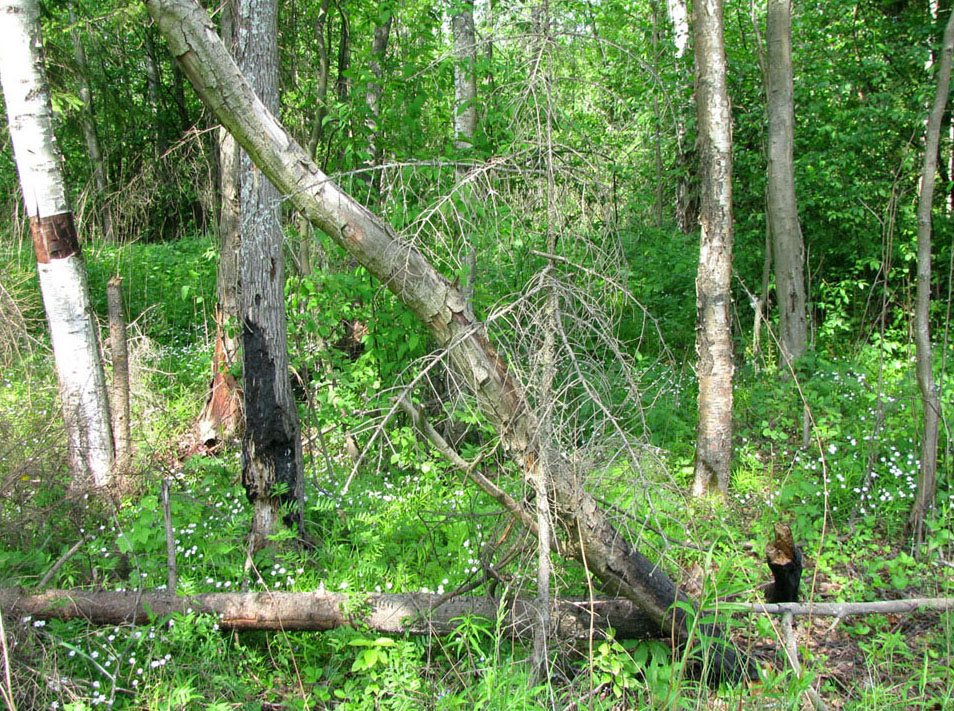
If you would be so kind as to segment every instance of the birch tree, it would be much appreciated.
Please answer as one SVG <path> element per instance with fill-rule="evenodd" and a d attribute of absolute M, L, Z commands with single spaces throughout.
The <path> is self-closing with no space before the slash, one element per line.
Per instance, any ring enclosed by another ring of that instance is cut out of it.
<path fill-rule="evenodd" d="M 56 363 L 64 423 L 67 432 L 74 485 L 102 487 L 110 483 L 114 454 L 107 397 L 97 324 L 90 304 L 86 271 L 62 173 L 62 159 L 54 137 L 51 105 L 42 55 L 38 5 L 36 0 L 0 0 L 0 73 L 10 133 L 35 249 L 40 285 Z"/>
<path fill-rule="evenodd" d="M 697 361 L 696 372 L 699 384 L 697 436 L 693 493 L 699 495 L 715 486 L 724 493 L 728 490 L 732 455 L 733 365 L 733 347 L 731 337 L 731 278 L 733 237 L 732 208 L 732 149 L 730 108 L 726 80 L 726 61 L 723 36 L 723 0 L 696 0 L 693 5 L 693 30 L 696 71 L 696 100 L 701 151 L 701 232 L 699 262 L 696 284 L 697 310 L 696 343 Z"/>

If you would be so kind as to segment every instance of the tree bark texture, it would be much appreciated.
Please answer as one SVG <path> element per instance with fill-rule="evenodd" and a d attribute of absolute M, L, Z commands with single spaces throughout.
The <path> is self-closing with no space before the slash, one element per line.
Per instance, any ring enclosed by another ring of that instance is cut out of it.
<path fill-rule="evenodd" d="M 693 7 L 693 24 L 696 71 L 696 97 L 701 154 L 701 234 L 698 272 L 696 281 L 697 311 L 696 339 L 699 419 L 698 425 L 693 493 L 698 495 L 717 486 L 722 493 L 728 490 L 732 457 L 733 351 L 731 336 L 731 277 L 733 234 L 732 211 L 732 155 L 731 116 L 726 80 L 726 62 L 723 38 L 723 0 L 695 0 Z"/>
<path fill-rule="evenodd" d="M 454 66 L 454 146 L 459 151 L 465 151 L 471 148 L 476 130 L 477 115 L 476 108 L 476 43 L 473 0 L 461 0 L 456 5 L 451 21 L 453 40 Z"/>
<path fill-rule="evenodd" d="M 37 0 L 0 0 L 0 74 L 11 137 L 38 264 L 39 282 L 50 330 L 60 389 L 64 422 L 67 432 L 74 485 L 81 489 L 91 483 L 98 488 L 110 482 L 113 459 L 113 445 L 108 401 L 97 326 L 90 303 L 86 271 L 62 175 L 62 161 L 53 132 L 52 110 L 44 73 Z"/>
<path fill-rule="evenodd" d="M 254 509 L 252 528 L 252 549 L 256 550 L 264 546 L 282 516 L 282 505 L 286 506 L 285 522 L 296 528 L 300 520 L 299 500 L 302 494 L 302 455 L 297 408 L 292 393 L 288 369 L 286 320 L 285 316 L 283 235 L 279 221 L 281 198 L 278 191 L 244 150 L 240 155 L 239 167 L 241 228 L 239 301 L 244 375 L 243 387 L 246 423 L 242 455 L 243 484 Z M 275 112 L 278 108 L 277 0 L 236 0 L 235 37 L 239 66 L 266 107 Z"/>
<path fill-rule="evenodd" d="M 38 619 L 83 619 L 98 625 L 148 624 L 153 620 L 176 613 L 185 614 L 189 611 L 216 615 L 219 626 L 229 629 L 324 631 L 344 626 L 366 627 L 379 633 L 451 635 L 458 628 L 462 615 L 477 615 L 492 621 L 497 620 L 499 608 L 504 607 L 503 631 L 510 636 L 529 637 L 536 613 L 533 602 L 527 599 L 499 600 L 486 597 L 450 597 L 424 593 L 348 595 L 328 592 L 209 593 L 183 597 L 171 593 L 51 590 L 31 596 L 18 589 L 0 589 L 0 606 L 5 614 L 28 615 Z M 554 633 L 565 639 L 587 639 L 590 635 L 591 612 L 595 636 L 602 639 L 611 627 L 616 639 L 643 639 L 659 637 L 659 627 L 629 601 L 621 599 L 565 599 L 554 603 Z"/>
<path fill-rule="evenodd" d="M 368 174 L 368 182 L 372 187 L 372 195 L 378 195 L 377 186 L 379 182 L 375 177 L 373 170 L 380 163 L 379 128 L 380 104 L 382 92 L 383 65 L 387 51 L 393 16 L 388 10 L 386 19 L 376 26 L 374 30 L 370 61 L 369 66 L 372 77 L 367 86 L 366 93 L 366 104 L 369 116 L 367 126 L 369 133 L 369 140 L 368 147 L 369 157 L 365 166 L 372 170 Z"/>
<path fill-rule="evenodd" d="M 917 290 L 914 331 L 916 354 L 916 374 L 922 401 L 924 428 L 922 435 L 918 484 L 918 492 L 910 514 L 909 523 L 917 541 L 923 540 L 925 518 L 933 508 L 935 499 L 938 437 L 941 405 L 936 382 L 933 375 L 930 327 L 931 258 L 932 216 L 940 129 L 950 87 L 952 55 L 954 44 L 954 12 L 952 12 L 944 31 L 937 77 L 937 90 L 927 126 L 917 214 L 918 222 L 917 259 Z"/>
<path fill-rule="evenodd" d="M 397 296 L 427 327 L 459 381 L 472 392 L 480 410 L 498 432 L 502 448 L 508 452 L 530 485 L 539 461 L 550 465 L 552 507 L 566 538 L 560 550 L 582 562 L 601 581 L 604 592 L 632 600 L 672 638 L 686 641 L 688 634 L 685 612 L 672 604 L 687 599 L 660 568 L 633 547 L 611 523 L 562 454 L 533 444 L 538 428 L 526 398 L 503 358 L 488 340 L 483 325 L 475 320 L 460 290 L 436 270 L 413 245 L 401 240 L 391 227 L 339 189 L 307 156 L 256 96 L 222 46 L 204 11 L 191 0 L 147 0 L 147 6 L 200 97 L 232 132 L 261 169 L 276 184 L 291 203 Z M 716 643 L 713 652 L 717 674 L 736 678 L 754 673 L 731 647 Z M 714 628 L 709 635 L 719 637 L 719 631 Z"/>
<path fill-rule="evenodd" d="M 112 420 L 115 448 L 115 455 L 119 469 L 123 469 L 128 465 L 132 450 L 130 420 L 130 377 L 125 314 L 122 295 L 122 277 L 115 276 L 107 282 L 107 297 L 110 349 L 112 357 L 112 366 L 113 374 L 111 392 Z"/>
<path fill-rule="evenodd" d="M 791 40 L 792 8 L 791 0 L 768 0 L 766 29 L 767 57 L 766 77 L 768 118 L 767 183 L 769 222 L 772 237 L 776 284 L 776 299 L 779 311 L 779 339 L 783 367 L 787 368 L 804 353 L 807 343 L 806 294 L 804 270 L 804 246 L 798 219 L 794 177 L 793 148 L 794 122 L 793 79 Z"/>

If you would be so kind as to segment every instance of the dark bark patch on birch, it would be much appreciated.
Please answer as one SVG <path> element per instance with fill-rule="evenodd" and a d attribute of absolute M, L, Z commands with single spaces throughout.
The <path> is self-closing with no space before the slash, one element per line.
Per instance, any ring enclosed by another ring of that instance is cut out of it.
<path fill-rule="evenodd" d="M 80 254 L 80 247 L 72 212 L 67 212 L 47 217 L 30 217 L 30 225 L 37 261 L 44 264 L 57 259 L 63 259 L 76 254 Z"/>

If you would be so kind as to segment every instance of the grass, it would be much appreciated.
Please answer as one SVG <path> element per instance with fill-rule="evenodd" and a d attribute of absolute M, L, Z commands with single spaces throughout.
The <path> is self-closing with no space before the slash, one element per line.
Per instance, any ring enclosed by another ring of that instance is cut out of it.
<path fill-rule="evenodd" d="M 709 689 L 693 679 L 681 658 L 660 641 L 600 640 L 580 645 L 551 640 L 551 673 L 542 684 L 531 677 L 528 647 L 505 638 L 498 621 L 464 617 L 450 638 L 385 636 L 357 628 L 318 633 L 224 632 L 213 619 L 192 615 L 153 619 L 139 627 L 96 628 L 80 622 L 8 620 L 12 691 L 18 709 L 294 709 L 803 708 L 810 683 L 834 709 L 954 709 L 951 614 L 923 614 L 798 622 L 797 634 L 806 674 L 797 680 L 779 653 L 778 631 L 771 618 L 721 614 L 738 644 L 750 650 L 765 672 L 759 685 Z M 954 496 L 944 476 L 926 547 L 911 551 L 902 531 L 916 480 L 917 403 L 907 353 L 900 347 L 884 362 L 867 350 L 853 356 L 817 358 L 799 384 L 814 421 L 810 446 L 801 447 L 801 397 L 793 384 L 768 371 L 742 372 L 737 385 L 737 457 L 730 500 L 685 499 L 694 383 L 688 369 L 669 375 L 647 416 L 664 461 L 641 474 L 648 496 L 633 494 L 633 474 L 623 465 L 609 467 L 597 493 L 624 508 L 632 534 L 652 557 L 664 553 L 665 567 L 703 603 L 759 600 L 768 573 L 761 558 L 774 521 L 789 521 L 806 555 L 805 587 L 817 601 L 952 595 Z M 177 444 L 201 406 L 209 368 L 208 307 L 214 292 L 214 267 L 207 239 L 195 240 L 94 250 L 87 254 L 94 294 L 115 271 L 123 272 L 138 371 L 134 402 L 138 454 L 134 491 L 121 507 L 70 497 L 43 324 L 35 318 L 17 335 L 21 348 L 7 354 L 0 390 L 0 569 L 4 583 L 31 586 L 82 536 L 86 542 L 50 581 L 53 587 L 117 589 L 162 588 L 165 583 L 165 537 L 158 497 L 160 479 L 170 478 L 181 593 L 235 590 L 243 584 L 249 509 L 239 482 L 240 458 L 234 449 L 185 459 Z M 534 545 L 484 496 L 466 484 L 397 417 L 373 431 L 366 422 L 388 412 L 388 388 L 404 376 L 407 359 L 427 351 L 423 334 L 409 349 L 406 335 L 415 328 L 402 310 L 358 273 L 290 285 L 292 357 L 314 373 L 301 409 L 306 439 L 306 530 L 318 544 L 312 552 L 281 540 L 255 558 L 250 590 L 337 590 L 354 593 L 422 591 L 448 593 L 470 584 L 478 595 L 489 592 L 488 566 L 500 571 L 496 593 L 534 592 Z M 317 337 L 333 342 L 342 317 L 380 324 L 355 360 L 313 349 Z M 29 315 L 36 310 L 27 266 L 2 277 Z M 560 595 L 587 594 L 583 570 L 563 565 L 554 583 Z M 359 467 L 347 453 L 347 436 L 369 447 Z M 340 295 L 364 288 L 360 305 Z M 669 539 L 639 524 L 648 517 Z"/>

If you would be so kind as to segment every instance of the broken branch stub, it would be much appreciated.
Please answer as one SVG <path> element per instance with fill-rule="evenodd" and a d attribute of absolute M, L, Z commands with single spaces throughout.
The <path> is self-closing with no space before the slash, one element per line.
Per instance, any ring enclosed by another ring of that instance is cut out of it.
<path fill-rule="evenodd" d="M 432 266 L 415 246 L 400 239 L 390 226 L 337 187 L 306 154 L 256 96 L 221 42 L 205 11 L 192 0 L 145 0 L 146 6 L 201 99 L 235 137 L 255 163 L 297 210 L 349 253 L 426 324 L 460 382 L 470 389 L 482 413 L 497 430 L 501 443 L 526 477 L 534 470 L 535 462 L 551 462 L 553 471 L 549 472 L 555 513 L 566 532 L 567 547 L 574 556 L 590 568 L 606 592 L 632 600 L 660 626 L 665 635 L 683 643 L 689 636 L 684 610 L 673 603 L 689 601 L 658 566 L 641 554 L 620 534 L 574 474 L 565 457 L 545 451 L 533 441 L 537 430 L 535 417 L 503 357 L 492 346 L 481 323 L 475 320 L 462 293 Z M 712 657 L 717 678 L 755 677 L 755 668 L 726 642 L 720 630 L 713 628 L 706 635 L 717 639 Z"/>

